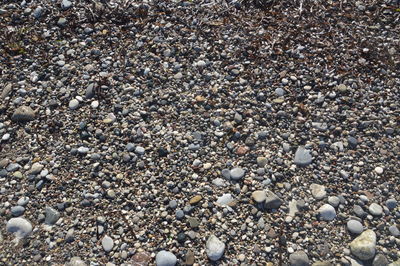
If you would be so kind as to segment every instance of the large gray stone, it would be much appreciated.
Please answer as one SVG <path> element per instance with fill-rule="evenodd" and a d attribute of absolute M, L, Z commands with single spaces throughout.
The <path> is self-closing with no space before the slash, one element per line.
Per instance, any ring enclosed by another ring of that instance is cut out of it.
<path fill-rule="evenodd" d="M 375 232 L 369 229 L 369 230 L 364 231 L 361 235 L 354 239 L 350 244 L 350 249 L 352 254 L 356 257 L 363 261 L 369 260 L 373 258 L 375 256 L 376 248 L 376 236 Z"/>
<path fill-rule="evenodd" d="M 102 246 L 105 252 L 109 252 L 113 249 L 114 243 L 112 238 L 106 235 L 105 235 L 102 240 L 102 242 L 101 240 Z"/>
<path fill-rule="evenodd" d="M 33 228 L 32 227 L 31 223 L 27 220 L 23 218 L 17 217 L 19 218 L 11 218 L 7 223 L 6 228 L 7 232 L 13 233 L 15 234 L 17 238 L 23 238 L 27 236 L 31 233 Z"/>

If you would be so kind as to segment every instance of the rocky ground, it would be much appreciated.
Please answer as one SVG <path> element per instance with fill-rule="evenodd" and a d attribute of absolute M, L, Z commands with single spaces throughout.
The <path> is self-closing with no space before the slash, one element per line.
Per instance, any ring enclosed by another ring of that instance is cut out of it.
<path fill-rule="evenodd" d="M 269 1 L 166 1 L 156 0 L 147 2 L 86 0 L 28 1 L 2 0 L 0 6 L 0 222 L 0 264 L 5 265 L 239 265 L 400 265 L 400 163 L 399 107 L 400 93 L 400 7 L 396 1 Z"/>

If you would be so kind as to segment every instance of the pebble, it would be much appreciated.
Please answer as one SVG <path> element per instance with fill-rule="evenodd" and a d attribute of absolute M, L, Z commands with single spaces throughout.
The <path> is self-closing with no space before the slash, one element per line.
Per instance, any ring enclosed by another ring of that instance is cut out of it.
<path fill-rule="evenodd" d="M 377 167 L 374 169 L 377 174 L 382 174 L 384 171 L 382 167 Z"/>
<path fill-rule="evenodd" d="M 35 19 L 40 19 L 44 12 L 44 9 L 40 6 L 39 6 L 33 11 L 32 15 L 33 15 Z"/>
<path fill-rule="evenodd" d="M 289 255 L 289 262 L 291 266 L 306 266 L 310 265 L 310 261 L 307 254 L 303 251 L 297 251 Z"/>
<path fill-rule="evenodd" d="M 339 206 L 340 202 L 340 201 L 339 197 L 335 196 L 331 196 L 329 197 L 328 198 L 328 203 L 334 207 L 335 207 L 335 208 Z"/>
<path fill-rule="evenodd" d="M 13 122 L 27 122 L 31 121 L 35 119 L 35 112 L 28 106 L 21 106 L 15 110 L 11 118 Z"/>
<path fill-rule="evenodd" d="M 233 198 L 231 194 L 224 194 L 217 199 L 217 203 L 222 206 L 229 206 L 229 205 L 233 200 Z"/>
<path fill-rule="evenodd" d="M 245 174 L 245 171 L 241 168 L 232 168 L 234 169 L 230 170 L 230 178 L 233 180 L 237 181 L 243 178 Z"/>
<path fill-rule="evenodd" d="M 325 198 L 326 195 L 325 186 L 313 183 L 310 187 L 311 191 L 312 194 L 315 199 L 320 200 L 324 198 Z"/>
<path fill-rule="evenodd" d="M 357 235 L 363 232 L 363 226 L 359 221 L 355 220 L 349 220 L 347 223 L 347 227 L 348 231 L 354 234 L 358 234 Z"/>
<path fill-rule="evenodd" d="M 53 225 L 57 222 L 60 217 L 60 213 L 56 210 L 55 209 L 50 207 L 46 207 L 45 212 L 45 224 L 52 225 Z"/>
<path fill-rule="evenodd" d="M 11 212 L 13 216 L 17 217 L 23 215 L 24 211 L 25 213 L 25 208 L 21 206 L 15 206 L 11 207 Z"/>
<path fill-rule="evenodd" d="M 380 254 L 377 254 L 374 258 L 372 262 L 372 266 L 387 266 L 389 263 L 387 259 L 384 255 L 379 253 Z"/>
<path fill-rule="evenodd" d="M 156 265 L 159 266 L 172 266 L 176 265 L 177 261 L 177 260 L 176 256 L 172 253 L 168 251 L 162 250 L 163 251 L 159 251 L 156 256 Z"/>
<path fill-rule="evenodd" d="M 71 7 L 72 6 L 72 2 L 68 0 L 62 0 L 62 1 L 61 5 L 62 9 L 67 9 Z"/>
<path fill-rule="evenodd" d="M 255 191 L 252 193 L 252 197 L 255 202 L 260 203 L 265 202 L 267 198 L 267 195 L 265 191 Z"/>
<path fill-rule="evenodd" d="M 202 196 L 201 195 L 197 195 L 193 197 L 192 197 L 189 202 L 192 206 L 193 205 L 196 204 L 202 200 Z"/>
<path fill-rule="evenodd" d="M 371 214 L 375 216 L 381 216 L 383 212 L 383 208 L 379 205 L 375 203 L 372 203 L 369 207 L 368 209 Z"/>
<path fill-rule="evenodd" d="M 277 195 L 270 191 L 268 191 L 266 192 L 267 196 L 265 200 L 265 207 L 267 210 L 270 209 L 278 209 L 283 203 L 283 202 Z"/>
<path fill-rule="evenodd" d="M 294 160 L 294 164 L 298 165 L 299 166 L 306 166 L 312 163 L 312 157 L 310 151 L 304 148 L 306 147 L 303 146 L 299 146 L 296 151 Z"/>
<path fill-rule="evenodd" d="M 399 228 L 395 225 L 393 225 L 389 227 L 389 231 L 392 236 L 396 237 L 400 236 L 400 232 Z"/>
<path fill-rule="evenodd" d="M 225 244 L 214 235 L 211 235 L 208 239 L 206 243 L 206 252 L 209 259 L 213 261 L 217 261 L 223 256 L 225 249 Z"/>
<path fill-rule="evenodd" d="M 27 236 L 31 233 L 33 228 L 32 227 L 31 223 L 27 220 L 23 218 L 17 217 L 19 218 L 11 218 L 7 223 L 6 228 L 7 232 L 14 233 L 17 238 L 23 238 Z"/>
<path fill-rule="evenodd" d="M 334 207 L 329 204 L 324 204 L 318 209 L 318 213 L 321 220 L 330 221 L 335 219 L 336 217 L 336 212 Z"/>
<path fill-rule="evenodd" d="M 114 245 L 114 242 L 112 238 L 107 235 L 105 235 L 102 240 L 102 242 L 101 240 L 102 246 L 105 252 L 109 252 L 113 249 Z"/>
<path fill-rule="evenodd" d="M 397 201 L 394 199 L 389 199 L 386 201 L 386 205 L 389 210 L 392 210 L 396 208 L 397 206 Z"/>
<path fill-rule="evenodd" d="M 376 248 L 376 236 L 375 232 L 369 229 L 368 229 L 356 238 L 350 243 L 350 249 L 352 254 L 359 259 L 363 261 L 369 260 L 373 258 L 375 256 Z"/>
<path fill-rule="evenodd" d="M 71 101 L 70 99 L 69 105 L 69 109 L 72 110 L 76 110 L 79 106 L 79 101 L 76 99 L 72 99 Z"/>

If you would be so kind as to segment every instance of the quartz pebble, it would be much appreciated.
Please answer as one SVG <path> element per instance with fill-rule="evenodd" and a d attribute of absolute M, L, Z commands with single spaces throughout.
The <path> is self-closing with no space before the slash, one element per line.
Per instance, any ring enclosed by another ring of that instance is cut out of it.
<path fill-rule="evenodd" d="M 177 261 L 177 260 L 176 256 L 172 253 L 168 251 L 163 250 L 159 252 L 158 252 L 156 256 L 156 265 L 159 266 L 172 266 L 176 265 Z"/>
<path fill-rule="evenodd" d="M 208 239 L 206 243 L 206 252 L 209 259 L 213 261 L 217 261 L 218 260 L 223 256 L 225 248 L 225 244 L 221 241 L 214 235 L 211 235 Z"/>

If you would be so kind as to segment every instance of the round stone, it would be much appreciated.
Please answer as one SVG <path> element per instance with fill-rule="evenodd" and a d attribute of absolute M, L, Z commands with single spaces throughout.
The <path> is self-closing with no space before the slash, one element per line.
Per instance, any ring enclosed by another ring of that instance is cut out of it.
<path fill-rule="evenodd" d="M 382 174 L 384 170 L 382 167 L 377 167 L 374 169 L 377 174 Z"/>
<path fill-rule="evenodd" d="M 74 110 L 78 108 L 79 106 L 79 101 L 76 99 L 72 99 L 69 103 L 69 108 L 72 110 Z"/>
<path fill-rule="evenodd" d="M 23 238 L 27 236 L 31 233 L 33 228 L 32 227 L 31 223 L 27 220 L 23 218 L 17 217 L 19 218 L 11 218 L 7 223 L 6 228 L 7 232 L 13 233 L 15 234 L 17 238 Z"/>
<path fill-rule="evenodd" d="M 394 199 L 389 199 L 386 201 L 386 205 L 388 209 L 392 210 L 396 208 L 397 206 L 397 201 Z"/>
<path fill-rule="evenodd" d="M 176 265 L 177 261 L 177 260 L 176 256 L 173 253 L 163 250 L 159 252 L 158 252 L 156 256 L 156 265 L 159 266 L 172 266 Z"/>
<path fill-rule="evenodd" d="M 257 191 L 254 191 L 252 194 L 252 198 L 255 202 L 260 203 L 265 202 L 265 201 L 267 197 L 266 192 L 261 190 Z"/>
<path fill-rule="evenodd" d="M 395 225 L 393 225 L 389 227 L 389 231 L 392 236 L 396 237 L 400 236 L 400 232 L 399 228 Z"/>
<path fill-rule="evenodd" d="M 297 251 L 289 255 L 289 261 L 291 266 L 306 266 L 310 265 L 310 262 L 307 254 L 303 251 Z"/>
<path fill-rule="evenodd" d="M 311 184 L 310 189 L 312 194 L 315 199 L 319 200 L 323 199 L 326 195 L 325 186 L 317 184 Z"/>
<path fill-rule="evenodd" d="M 109 252 L 113 249 L 114 243 L 112 238 L 106 235 L 107 236 L 104 236 L 101 242 L 102 244 L 102 246 L 105 252 Z"/>
<path fill-rule="evenodd" d="M 325 204 L 319 208 L 318 211 L 319 216 L 321 220 L 330 221 L 336 218 L 336 212 L 334 207 L 329 204 Z"/>
<path fill-rule="evenodd" d="M 329 197 L 328 198 L 328 203 L 334 207 L 336 207 L 340 204 L 340 200 L 339 197 L 335 196 L 331 196 Z"/>
<path fill-rule="evenodd" d="M 230 170 L 230 175 L 232 180 L 237 180 L 235 181 L 239 180 L 244 177 L 245 173 L 245 171 L 241 168 L 232 168 L 234 169 Z"/>
<path fill-rule="evenodd" d="M 347 223 L 347 227 L 348 231 L 354 234 L 358 234 L 357 235 L 363 232 L 363 226 L 359 221 L 355 220 L 349 220 Z"/>
<path fill-rule="evenodd" d="M 372 203 L 369 207 L 368 209 L 371 214 L 375 216 L 379 216 L 382 215 L 383 211 L 383 208 L 379 205 L 375 203 Z"/>

